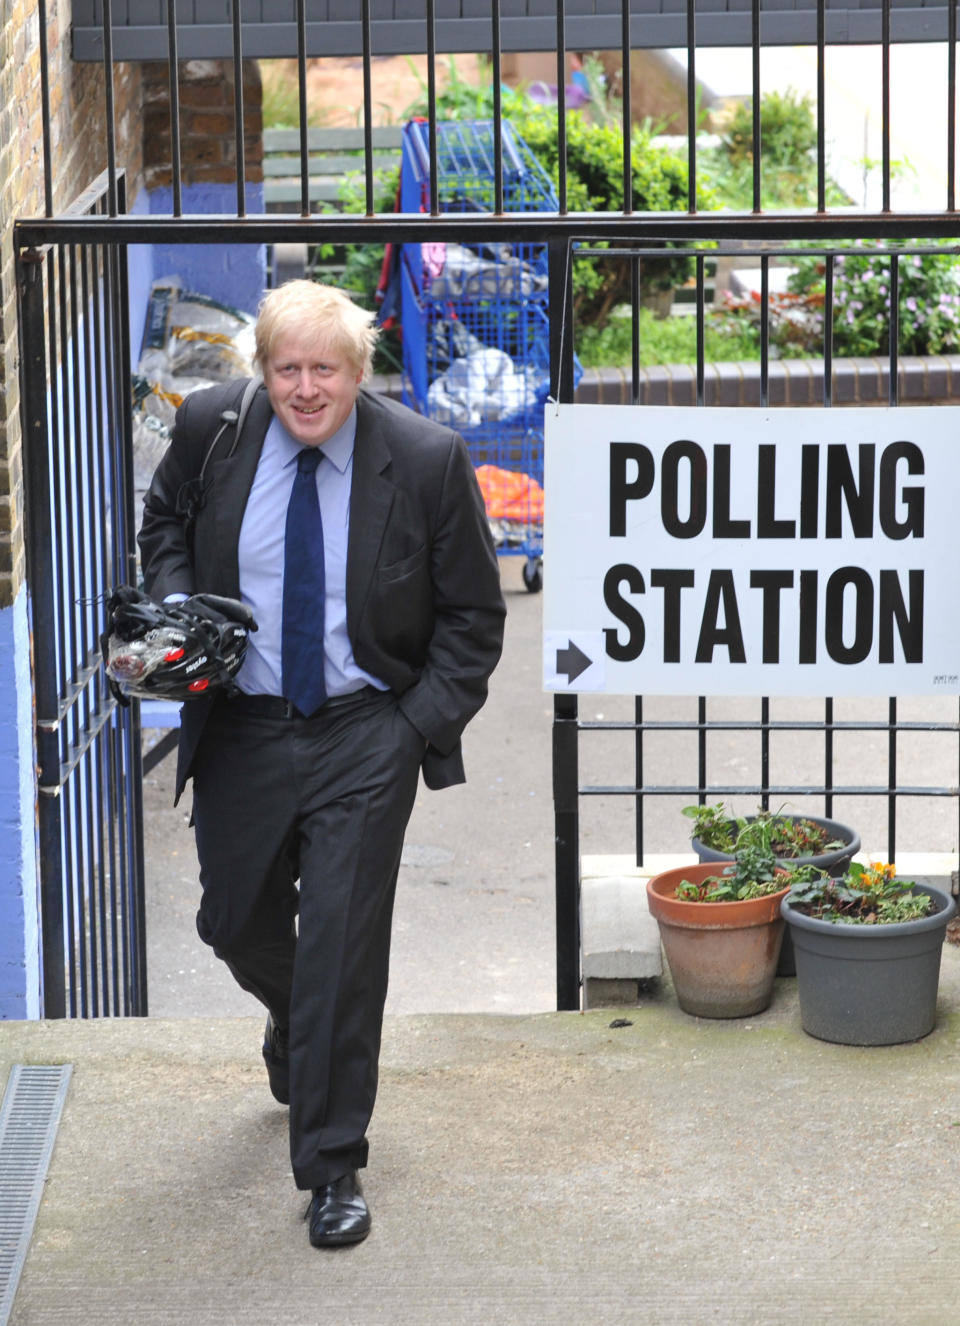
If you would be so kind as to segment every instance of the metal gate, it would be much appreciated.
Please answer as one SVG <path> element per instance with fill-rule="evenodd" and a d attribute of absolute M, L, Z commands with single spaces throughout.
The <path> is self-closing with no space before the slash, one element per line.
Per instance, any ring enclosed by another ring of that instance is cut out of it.
<path fill-rule="evenodd" d="M 501 0 L 488 7 L 495 152 L 493 214 L 441 213 L 436 191 L 437 2 L 424 0 L 422 49 L 428 54 L 430 205 L 421 215 L 374 212 L 371 0 L 361 0 L 365 213 L 358 216 L 310 215 L 306 0 L 297 0 L 294 28 L 299 87 L 301 204 L 299 214 L 249 215 L 245 200 L 241 5 L 229 5 L 236 92 L 237 215 L 208 217 L 182 214 L 177 79 L 169 79 L 174 211 L 169 217 L 124 215 L 122 172 L 116 167 L 111 81 L 112 5 L 102 4 L 102 49 L 107 78 L 107 172 L 87 198 L 65 214 L 45 218 L 17 222 L 15 239 L 20 265 L 24 429 L 29 499 L 29 576 L 33 610 L 41 821 L 46 1014 L 146 1013 L 139 732 L 137 708 L 119 712 L 105 692 L 97 668 L 94 602 L 111 583 L 132 577 L 132 540 L 128 347 L 124 258 L 129 243 L 353 244 L 414 242 L 548 244 L 551 377 L 555 399 L 572 401 L 576 336 L 571 316 L 573 265 L 602 240 L 605 260 L 625 256 L 635 342 L 630 399 L 641 401 L 637 340 L 641 261 L 670 243 L 693 255 L 696 268 L 696 402 L 704 405 L 705 264 L 708 254 L 753 251 L 761 261 L 764 318 L 770 259 L 800 241 L 819 245 L 827 268 L 823 406 L 831 406 L 832 277 L 838 242 L 855 237 L 947 244 L 958 229 L 955 207 L 956 0 L 948 5 L 949 142 L 944 211 L 895 215 L 890 208 L 890 0 L 879 0 L 883 81 L 883 200 L 878 212 L 832 212 L 827 208 L 824 68 L 827 0 L 812 0 L 818 67 L 817 208 L 787 214 L 762 211 L 760 108 L 761 0 L 749 2 L 753 61 L 753 208 L 740 214 L 697 210 L 697 3 L 669 6 L 686 21 L 688 201 L 685 213 L 635 212 L 629 147 L 624 149 L 621 210 L 573 213 L 568 210 L 565 2 L 554 3 L 557 82 L 558 211 L 505 214 L 500 164 Z M 913 795 L 957 798 L 957 785 L 904 789 L 897 779 L 898 740 L 908 728 L 944 733 L 955 749 L 960 723 L 904 723 L 892 698 L 881 722 L 841 723 L 827 698 L 821 716 L 801 722 L 775 719 L 762 697 L 757 715 L 736 724 L 759 737 L 757 776 L 736 788 L 709 775 L 707 752 L 711 734 L 732 724 L 710 718 L 709 700 L 698 698 L 695 717 L 679 722 L 651 718 L 643 696 L 635 698 L 629 720 L 583 721 L 574 695 L 554 701 L 558 1008 L 579 1007 L 579 867 L 581 799 L 596 796 L 626 797 L 633 808 L 637 861 L 645 851 L 644 808 L 651 797 L 682 794 L 701 800 L 739 790 L 763 798 L 800 791 L 821 796 L 829 812 L 834 797 L 852 789 L 835 785 L 832 750 L 841 729 L 880 730 L 887 743 L 887 779 L 854 791 L 887 798 L 890 852 L 895 849 L 897 800 Z M 581 784 L 581 737 L 594 731 L 623 731 L 633 746 L 635 779 L 622 785 Z M 770 744 L 782 733 L 804 729 L 823 744 L 823 779 L 815 788 L 770 781 Z M 669 730 L 692 733 L 697 746 L 696 773 L 679 786 L 650 782 L 644 762 L 645 738 Z M 623 84 L 622 137 L 628 144 L 631 127 L 631 53 L 647 21 L 630 0 L 619 0 Z M 890 403 L 897 403 L 898 339 L 894 297 L 887 359 Z M 167 0 L 167 64 L 178 68 L 176 3 Z M 760 403 L 768 403 L 769 328 L 763 323 Z M 40 5 L 40 52 L 47 49 L 45 6 Z M 895 284 L 900 253 L 890 249 L 891 279 Z M 49 123 L 44 138 L 49 183 Z"/>
<path fill-rule="evenodd" d="M 129 456 L 129 355 L 124 247 L 90 238 L 85 242 L 19 252 L 19 281 L 28 577 L 32 622 L 36 725 L 44 1015 L 49 1017 L 147 1014 L 139 715 L 136 708 L 120 709 L 110 697 L 101 668 L 99 645 L 103 597 L 113 585 L 130 579 L 133 565 L 132 489 Z M 107 209 L 108 181 L 98 179 L 72 209 L 72 215 L 95 218 Z"/>

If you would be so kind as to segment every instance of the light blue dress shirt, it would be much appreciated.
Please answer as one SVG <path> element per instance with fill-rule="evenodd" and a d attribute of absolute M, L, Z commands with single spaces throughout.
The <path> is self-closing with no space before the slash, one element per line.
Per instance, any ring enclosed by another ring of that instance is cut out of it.
<path fill-rule="evenodd" d="M 301 447 L 274 415 L 267 431 L 241 526 L 238 549 L 241 599 L 251 607 L 259 629 L 249 635 L 245 659 L 235 681 L 244 692 L 282 695 L 281 648 L 285 524 L 287 507 L 297 469 L 296 460 Z M 327 693 L 330 697 L 347 694 L 368 684 L 385 691 L 386 684 L 357 667 L 347 633 L 346 576 L 351 487 L 357 415 L 356 406 L 342 426 L 321 448 L 324 458 L 315 470 L 324 537 L 325 575 L 324 670 Z"/>

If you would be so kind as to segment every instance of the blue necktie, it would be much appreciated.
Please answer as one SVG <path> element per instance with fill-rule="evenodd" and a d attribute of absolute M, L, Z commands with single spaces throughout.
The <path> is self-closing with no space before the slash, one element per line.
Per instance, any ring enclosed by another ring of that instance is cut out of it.
<path fill-rule="evenodd" d="M 316 468 L 323 455 L 319 447 L 307 447 L 300 451 L 297 459 L 298 467 L 287 510 L 285 537 L 281 658 L 283 693 L 305 717 L 313 714 L 326 700 L 324 673 L 324 619 L 325 583 L 323 530 L 316 485 Z"/>

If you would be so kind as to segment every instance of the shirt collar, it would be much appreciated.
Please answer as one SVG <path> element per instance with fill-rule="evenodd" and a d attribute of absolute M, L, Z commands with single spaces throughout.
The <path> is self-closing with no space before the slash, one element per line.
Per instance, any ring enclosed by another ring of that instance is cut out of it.
<path fill-rule="evenodd" d="M 333 436 L 321 445 L 320 449 L 325 457 L 343 474 L 351 461 L 355 442 L 357 419 L 357 408 L 355 404 L 346 420 Z M 295 461 L 299 453 L 303 449 L 302 444 L 296 441 L 283 426 L 275 414 L 271 425 L 276 429 L 281 456 L 281 466 L 284 468 Z"/>

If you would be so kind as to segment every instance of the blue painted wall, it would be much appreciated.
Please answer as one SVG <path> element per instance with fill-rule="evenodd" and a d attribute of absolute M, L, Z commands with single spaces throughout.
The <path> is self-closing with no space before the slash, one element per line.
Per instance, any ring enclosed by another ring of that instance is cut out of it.
<path fill-rule="evenodd" d="M 11 607 L 0 610 L 0 1019 L 39 1018 L 41 1002 L 38 872 L 36 858 L 36 830 L 32 700 L 27 595 L 24 588 Z"/>
<path fill-rule="evenodd" d="M 135 368 L 138 359 L 143 332 L 146 309 L 154 276 L 152 246 L 132 245 L 128 247 L 128 292 L 130 327 L 131 356 Z M 133 215 L 150 215 L 150 199 L 146 190 L 142 190 L 128 210 Z"/>

